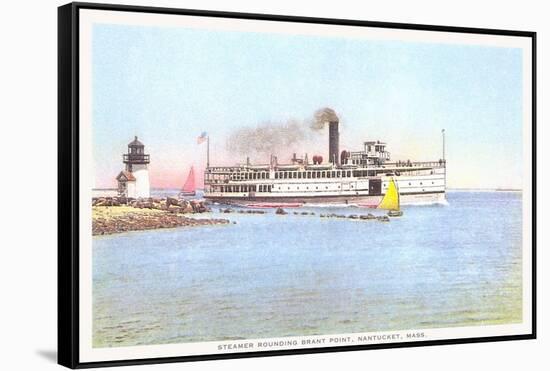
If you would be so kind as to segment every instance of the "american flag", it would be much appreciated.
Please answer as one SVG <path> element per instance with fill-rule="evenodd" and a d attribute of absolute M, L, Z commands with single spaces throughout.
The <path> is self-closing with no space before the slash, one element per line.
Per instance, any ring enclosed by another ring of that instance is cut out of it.
<path fill-rule="evenodd" d="M 206 141 L 208 137 L 207 133 L 206 132 L 202 132 L 198 137 L 197 139 L 197 143 L 200 144 Z"/>

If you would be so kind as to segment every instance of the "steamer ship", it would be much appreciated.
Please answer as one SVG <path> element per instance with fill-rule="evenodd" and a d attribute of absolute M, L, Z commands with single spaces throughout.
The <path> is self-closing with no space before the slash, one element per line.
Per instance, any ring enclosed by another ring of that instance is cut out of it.
<path fill-rule="evenodd" d="M 292 157 L 290 163 L 282 164 L 278 163 L 277 157 L 272 155 L 268 164 L 251 164 L 250 161 L 236 166 L 207 166 L 204 176 L 205 190 L 204 198 L 214 202 L 255 207 L 297 207 L 309 204 L 349 204 L 367 207 L 376 207 L 381 201 L 393 180 L 397 186 L 402 204 L 434 203 L 444 201 L 446 188 L 446 162 L 443 149 L 443 158 L 432 162 L 392 161 L 385 142 L 377 141 L 365 141 L 362 150 L 353 152 L 344 150 L 339 153 L 339 123 L 336 118 L 329 122 L 329 162 L 324 163 L 321 156 L 313 156 L 310 163 L 307 154 L 302 158 Z M 443 142 L 444 149 L 444 130 L 442 130 Z"/>

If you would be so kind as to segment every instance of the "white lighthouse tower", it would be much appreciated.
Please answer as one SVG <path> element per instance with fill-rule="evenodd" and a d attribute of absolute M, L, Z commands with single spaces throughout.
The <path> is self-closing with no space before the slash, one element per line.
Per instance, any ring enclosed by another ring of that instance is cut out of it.
<path fill-rule="evenodd" d="M 128 153 L 123 154 L 123 162 L 125 165 L 125 170 L 119 173 L 117 177 L 118 185 L 118 191 L 119 195 L 131 198 L 146 198 L 150 197 L 150 187 L 148 166 L 150 162 L 150 155 L 144 153 L 144 145 L 140 142 L 136 136 L 134 140 L 128 144 Z"/>

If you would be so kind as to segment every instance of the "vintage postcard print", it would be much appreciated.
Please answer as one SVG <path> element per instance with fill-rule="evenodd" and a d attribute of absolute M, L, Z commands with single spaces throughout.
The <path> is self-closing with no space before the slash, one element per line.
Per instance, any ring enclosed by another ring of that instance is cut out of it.
<path fill-rule="evenodd" d="M 358 25 L 245 18 L 80 8 L 78 28 L 79 88 L 79 358 L 81 363 L 170 357 L 207 356 L 311 349 L 430 343 L 533 335 L 533 199 L 533 38 L 528 36 Z"/>

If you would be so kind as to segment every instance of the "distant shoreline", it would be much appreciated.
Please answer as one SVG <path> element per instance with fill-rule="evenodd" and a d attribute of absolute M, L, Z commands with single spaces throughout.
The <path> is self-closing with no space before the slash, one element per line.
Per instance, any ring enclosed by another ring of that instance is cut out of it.
<path fill-rule="evenodd" d="M 522 192 L 522 189 L 506 188 L 453 188 L 447 188 L 446 192 Z"/>
<path fill-rule="evenodd" d="M 522 192 L 522 189 L 510 188 L 447 188 L 446 191 L 449 192 Z M 152 191 L 178 191 L 180 188 L 151 188 Z M 92 188 L 92 191 L 117 191 L 117 188 Z M 203 189 L 197 188 L 197 191 L 203 191 Z"/>

